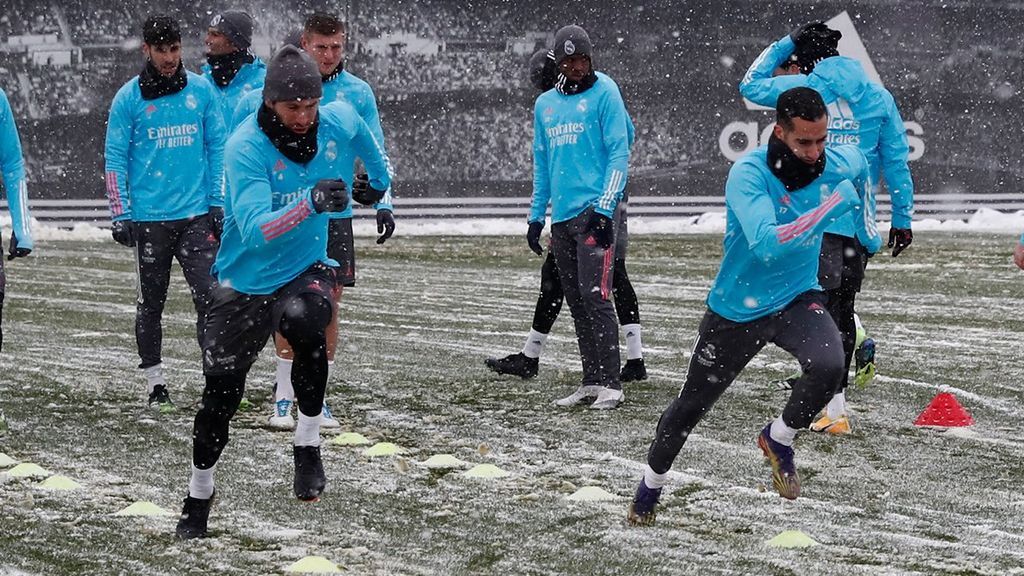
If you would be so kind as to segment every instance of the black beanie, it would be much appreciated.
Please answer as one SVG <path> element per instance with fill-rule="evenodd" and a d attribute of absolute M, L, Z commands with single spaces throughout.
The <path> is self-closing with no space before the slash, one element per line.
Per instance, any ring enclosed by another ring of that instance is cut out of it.
<path fill-rule="evenodd" d="M 796 62 L 800 67 L 802 73 L 810 74 L 817 63 L 826 58 L 839 55 L 838 48 L 838 43 L 842 36 L 841 32 L 829 28 L 825 23 L 816 23 L 806 27 L 794 42 L 796 46 L 793 56 Z"/>
<path fill-rule="evenodd" d="M 277 51 L 268 64 L 263 92 L 264 98 L 272 102 L 318 98 L 322 96 L 322 80 L 317 64 L 308 54 L 292 45 L 286 45 Z"/>
<path fill-rule="evenodd" d="M 246 49 L 251 46 L 253 27 L 253 21 L 250 15 L 241 11 L 226 11 L 214 16 L 210 23 L 209 27 L 216 30 L 222 34 L 238 49 Z"/>
<path fill-rule="evenodd" d="M 531 84 L 541 91 L 547 91 L 554 87 L 557 75 L 554 60 L 553 50 L 541 49 L 534 53 L 531 57 L 529 63 L 529 76 Z"/>
<path fill-rule="evenodd" d="M 151 46 L 172 44 L 181 41 L 181 32 L 178 22 L 172 17 L 165 15 L 156 15 L 147 19 L 143 25 L 143 42 Z"/>
<path fill-rule="evenodd" d="M 592 51 L 593 47 L 588 34 L 583 28 L 575 25 L 569 25 L 558 30 L 555 35 L 555 39 L 553 51 L 554 57 L 554 64 L 559 65 L 568 56 L 578 55 L 592 57 Z"/>

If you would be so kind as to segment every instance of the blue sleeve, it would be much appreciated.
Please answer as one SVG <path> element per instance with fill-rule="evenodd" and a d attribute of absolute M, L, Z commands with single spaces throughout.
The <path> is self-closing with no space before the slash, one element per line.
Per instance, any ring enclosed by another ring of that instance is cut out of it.
<path fill-rule="evenodd" d="M 882 171 L 890 194 L 892 209 L 892 227 L 907 229 L 911 228 L 913 209 L 913 183 L 908 163 L 909 150 L 904 123 L 894 101 L 889 97 L 887 101 L 888 113 L 883 120 L 879 140 L 879 153 Z"/>
<path fill-rule="evenodd" d="M 764 106 L 775 108 L 779 94 L 791 88 L 806 86 L 808 81 L 808 76 L 801 74 L 777 76 L 773 76 L 774 71 L 788 59 L 795 49 L 792 39 L 787 35 L 764 50 L 754 61 L 739 84 L 739 89 L 742 96 L 755 103 Z"/>
<path fill-rule="evenodd" d="M 239 147 L 229 147 L 225 162 L 232 216 L 236 223 L 246 246 L 255 249 L 289 237 L 294 234 L 299 224 L 315 212 L 309 193 L 300 195 L 297 199 L 277 210 L 273 210 L 273 194 L 267 170 L 253 146 L 242 143 Z"/>
<path fill-rule="evenodd" d="M 725 193 L 727 209 L 735 215 L 755 257 L 767 263 L 784 260 L 790 253 L 806 249 L 807 240 L 824 233 L 825 229 L 838 218 L 857 206 L 860 202 L 858 192 L 852 182 L 844 179 L 818 207 L 801 215 L 795 220 L 786 224 L 779 224 L 776 215 L 776 209 L 768 191 L 768 187 L 763 174 L 748 164 L 734 166 L 727 180 Z"/>
<path fill-rule="evenodd" d="M 855 218 L 855 233 L 857 238 L 870 255 L 880 251 L 882 241 L 877 227 L 876 212 L 876 203 L 875 192 L 876 188 L 872 180 L 870 165 L 864 153 L 858 148 L 851 146 L 860 167 L 852 181 L 859 194 L 863 199 L 860 209 Z"/>
<path fill-rule="evenodd" d="M 596 203 L 595 210 L 611 219 L 623 193 L 628 173 L 628 164 L 630 149 L 628 134 L 628 115 L 618 90 L 608 90 L 602 101 L 600 110 L 603 141 L 608 154 L 608 162 L 603 179 L 602 192 Z"/>
<path fill-rule="evenodd" d="M 220 104 L 212 84 L 207 83 L 207 90 L 208 94 L 206 111 L 203 117 L 204 129 L 204 142 L 207 164 L 207 182 L 208 190 L 207 199 L 209 207 L 223 207 L 225 183 L 224 176 L 224 148 L 227 137 L 227 132 Z"/>
<path fill-rule="evenodd" d="M 131 220 L 130 197 L 127 181 L 127 175 L 133 120 L 130 111 L 130 90 L 123 90 L 115 96 L 108 118 L 105 143 L 105 180 L 112 221 Z"/>
<path fill-rule="evenodd" d="M 0 167 L 2 167 L 2 178 L 6 191 L 9 210 L 12 220 L 12 229 L 17 238 L 17 247 L 31 249 L 33 245 L 30 226 L 31 219 L 29 212 L 23 155 L 20 140 L 12 110 L 5 93 L 0 90 Z"/>
<path fill-rule="evenodd" d="M 356 128 L 351 141 L 351 145 L 356 155 L 362 160 L 367 172 L 370 185 L 377 190 L 389 190 L 391 183 L 387 156 L 368 124 L 360 118 L 356 118 Z M 386 207 L 381 207 L 384 202 L 376 204 L 377 209 L 390 209 L 390 203 L 386 203 Z"/>
<path fill-rule="evenodd" d="M 534 118 L 533 163 L 533 193 L 531 201 L 531 208 L 528 221 L 544 223 L 551 194 L 550 187 L 550 176 L 548 166 L 547 138 L 543 125 L 540 120 L 539 108 L 535 107 Z"/>
<path fill-rule="evenodd" d="M 243 96 L 237 104 L 234 111 L 227 130 L 230 132 L 237 128 L 247 117 L 257 111 L 262 101 L 262 89 L 254 89 Z"/>
<path fill-rule="evenodd" d="M 365 91 L 364 98 L 365 103 L 359 112 L 366 124 L 384 161 L 389 179 L 394 176 L 393 167 L 386 149 L 384 136 L 380 120 L 378 108 L 372 90 L 367 86 Z M 373 205 L 375 210 L 388 210 L 393 211 L 392 197 L 389 185 L 381 201 Z"/>

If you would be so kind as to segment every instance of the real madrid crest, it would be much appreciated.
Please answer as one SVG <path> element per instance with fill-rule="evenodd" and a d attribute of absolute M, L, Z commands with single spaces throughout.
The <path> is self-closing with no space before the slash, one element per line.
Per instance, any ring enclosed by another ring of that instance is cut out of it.
<path fill-rule="evenodd" d="M 566 40 L 564 44 L 564 51 L 566 55 L 570 55 L 574 54 L 575 50 L 575 46 L 571 40 Z"/>

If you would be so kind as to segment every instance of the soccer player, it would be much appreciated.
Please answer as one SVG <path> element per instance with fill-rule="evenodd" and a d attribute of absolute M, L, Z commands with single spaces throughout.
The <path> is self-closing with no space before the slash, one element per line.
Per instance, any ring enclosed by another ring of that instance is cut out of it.
<path fill-rule="evenodd" d="M 314 13 L 306 19 L 301 38 L 302 47 L 317 63 L 323 86 L 323 104 L 339 101 L 348 102 L 368 125 L 383 157 L 389 163 L 375 97 L 369 84 L 344 69 L 345 26 L 336 16 L 323 13 Z M 335 304 L 337 309 L 343 288 L 354 286 L 356 278 L 356 264 L 352 228 L 353 212 L 351 206 L 345 210 L 331 215 L 328 255 L 339 263 L 339 292 Z M 269 420 L 269 426 L 279 429 L 291 429 L 296 424 L 291 414 L 295 398 L 290 379 L 292 356 L 288 342 L 279 336 L 274 338 L 278 354 L 273 411 Z M 375 208 L 379 244 L 383 244 L 394 233 L 395 225 L 390 189 L 384 190 L 382 195 L 367 194 L 365 178 L 351 178 L 355 168 L 354 164 L 344 176 L 353 184 L 352 199 L 361 204 Z M 256 94 L 251 94 L 241 100 L 234 114 L 235 121 L 239 121 L 255 111 L 260 102 Z M 332 367 L 337 345 L 337 324 L 336 319 L 328 329 L 328 355 Z M 324 410 L 324 427 L 336 427 L 340 426 L 325 403 Z"/>
<path fill-rule="evenodd" d="M 825 308 L 826 298 L 818 281 L 818 260 L 824 230 L 852 212 L 862 224 L 871 218 L 869 166 L 862 152 L 852 146 L 825 147 L 829 117 L 822 97 L 811 88 L 797 87 L 777 97 L 777 122 L 767 145 L 759 147 L 736 162 L 730 170 L 725 191 L 727 225 L 721 266 L 707 297 L 707 310 L 701 322 L 685 381 L 678 396 L 662 414 L 646 460 L 648 464 L 627 517 L 632 524 L 648 524 L 654 521 L 655 509 L 669 470 L 691 431 L 754 356 L 770 341 L 797 358 L 803 370 L 781 415 L 762 429 L 756 441 L 771 464 L 773 485 L 782 497 L 794 500 L 801 490 L 792 446 L 798 430 L 806 428 L 829 399 L 842 376 L 843 356 L 839 331 Z"/>
<path fill-rule="evenodd" d="M 561 310 L 564 297 L 553 254 L 549 249 L 541 269 L 541 288 L 536 305 L 531 329 L 521 352 L 498 358 L 487 358 L 484 363 L 496 373 L 514 375 L 525 379 L 537 376 L 540 356 L 551 329 Z M 614 273 L 612 281 L 614 303 L 621 329 L 626 341 L 627 361 L 620 374 L 620 382 L 627 382 L 646 379 L 647 375 L 642 352 L 640 315 L 637 297 L 627 273 L 625 259 L 628 246 L 627 211 L 628 182 L 622 197 L 622 216 L 616 238 Z M 529 74 L 531 82 L 541 93 L 554 88 L 559 75 L 554 64 L 554 51 L 546 49 L 536 51 L 529 61 Z M 627 115 L 630 148 L 634 140 L 635 131 L 632 121 Z M 539 254 L 543 251 L 538 241 L 532 249 Z M 597 72 L 599 77 L 604 74 Z"/>
<path fill-rule="evenodd" d="M 266 72 L 265 64 L 250 52 L 254 22 L 250 15 L 244 12 L 230 10 L 215 15 L 210 22 L 205 40 L 207 64 L 203 66 L 203 75 L 217 87 L 223 118 L 226 123 L 231 120 L 236 107 L 243 96 L 252 91 L 258 91 L 262 88 Z"/>
<path fill-rule="evenodd" d="M 106 186 L 112 219 L 112 235 L 116 242 L 135 249 L 138 293 L 135 329 L 138 349 L 149 392 L 149 403 L 165 411 L 173 409 L 161 363 L 162 332 L 161 319 L 167 295 L 172 259 L 176 257 L 189 284 L 197 314 L 197 340 L 202 343 L 205 316 L 214 282 L 210 270 L 218 245 L 211 211 L 223 206 L 223 153 L 225 130 L 216 89 L 199 75 L 184 70 L 181 59 L 181 35 L 178 23 L 171 17 L 162 15 L 148 18 L 143 25 L 143 51 L 147 61 L 140 75 L 125 83 L 115 96 L 110 111 L 106 135 L 105 158 Z"/>
<path fill-rule="evenodd" d="M 201 406 L 195 417 L 191 480 L 176 532 L 181 539 L 205 537 L 214 493 L 214 468 L 229 438 L 229 423 L 243 396 L 247 372 L 270 336 L 277 330 L 288 339 L 294 354 L 291 375 L 298 404 L 298 417 L 293 446 L 294 469 L 293 492 L 302 501 L 317 501 L 327 484 L 320 457 L 320 422 L 327 377 L 327 330 L 333 315 L 339 264 L 327 255 L 329 213 L 344 211 L 350 202 L 346 178 L 357 155 L 363 159 L 369 174 L 368 189 L 381 192 L 390 184 L 386 163 L 368 127 L 346 102 L 319 107 L 323 87 L 314 61 L 305 53 L 289 44 L 278 51 L 269 63 L 263 92 L 264 106 L 235 130 L 226 147 L 227 191 L 224 234 L 214 267 L 219 282 L 210 311 L 203 348 L 206 383 Z"/>
<path fill-rule="evenodd" d="M 9 212 L 12 220 L 12 234 L 9 245 L 8 260 L 29 255 L 34 247 L 30 226 L 31 220 L 29 210 L 23 158 L 19 135 L 11 107 L 5 92 L 0 88 L 0 172 L 0 179 L 6 191 Z M 3 343 L 2 318 L 6 279 L 2 257 L 0 257 L 0 351 Z"/>
<path fill-rule="evenodd" d="M 555 402 L 560 406 L 570 406 L 596 397 L 590 408 L 609 409 L 617 407 L 624 399 L 621 383 L 617 319 L 610 299 L 617 220 L 621 218 L 619 205 L 626 179 L 629 154 L 628 116 L 617 85 L 608 76 L 595 74 L 591 59 L 593 48 L 587 32 L 579 26 L 565 26 L 555 34 L 554 56 L 560 75 L 554 88 L 537 97 L 534 110 L 534 187 L 527 238 L 530 249 L 537 250 L 549 203 L 552 211 L 551 245 L 562 286 L 574 320 L 583 367 L 582 383 L 575 392 Z"/>
<path fill-rule="evenodd" d="M 841 33 L 815 21 L 802 27 L 769 46 L 753 63 L 740 84 L 740 94 L 756 103 L 772 107 L 781 93 L 793 87 L 806 86 L 819 91 L 830 110 L 828 145 L 854 144 L 867 156 L 872 184 L 876 192 L 882 174 L 887 184 L 892 204 L 892 222 L 888 242 L 894 258 L 912 243 L 913 182 L 908 164 L 909 149 L 904 124 L 892 95 L 883 87 L 869 81 L 860 63 L 849 57 L 840 56 L 837 48 Z M 829 297 L 827 306 L 841 331 L 847 372 L 857 348 L 857 332 L 854 307 L 856 295 L 860 291 L 868 259 L 874 254 L 855 233 L 854 217 L 850 215 L 837 221 L 825 234 L 819 268 L 819 281 Z M 851 430 L 845 403 L 845 390 L 849 383 L 849 375 L 845 374 L 823 416 L 812 426 L 813 430 L 846 435 Z M 874 350 L 872 341 L 870 357 L 859 350 L 857 380 L 863 385 L 874 375 Z M 773 76 L 774 71 L 781 67 L 787 74 Z"/>

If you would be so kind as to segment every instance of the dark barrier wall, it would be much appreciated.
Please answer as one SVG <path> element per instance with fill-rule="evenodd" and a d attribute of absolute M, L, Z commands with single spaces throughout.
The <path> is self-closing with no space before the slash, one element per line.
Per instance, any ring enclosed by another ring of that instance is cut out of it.
<path fill-rule="evenodd" d="M 328 4 L 350 23 L 347 68 L 368 81 L 377 91 L 385 133 L 397 172 L 395 190 L 400 197 L 528 196 L 530 191 L 533 90 L 525 82 L 525 59 L 560 24 L 576 22 L 588 28 L 595 42 L 595 65 L 618 81 L 637 127 L 638 140 L 631 161 L 631 179 L 638 195 L 719 195 L 731 160 L 756 143 L 772 121 L 771 113 L 748 108 L 738 94 L 737 84 L 760 50 L 808 19 L 846 18 L 863 47 L 862 60 L 867 60 L 897 99 L 911 138 L 914 177 L 920 194 L 986 194 L 1021 190 L 1024 166 L 1017 143 L 1024 131 L 1020 88 L 1024 83 L 1020 30 L 1024 29 L 1024 11 L 1018 3 L 974 1 L 766 2 L 602 2 L 597 4 L 504 2 L 498 0 L 450 1 L 354 0 Z M 221 3 L 169 0 L 162 2 L 0 0 L 0 12 L 10 16 L 0 23 L 0 86 L 8 93 L 20 126 L 30 173 L 30 195 L 34 198 L 103 198 L 102 155 L 107 108 L 116 89 L 142 67 L 138 47 L 130 45 L 147 13 L 161 11 L 179 16 L 185 27 L 186 65 L 195 70 L 202 62 L 202 40 L 209 14 Z M 257 19 L 256 49 L 269 52 L 317 3 L 294 4 L 265 0 L 243 0 L 230 6 L 247 8 Z M 71 54 L 65 66 L 60 52 Z"/>

